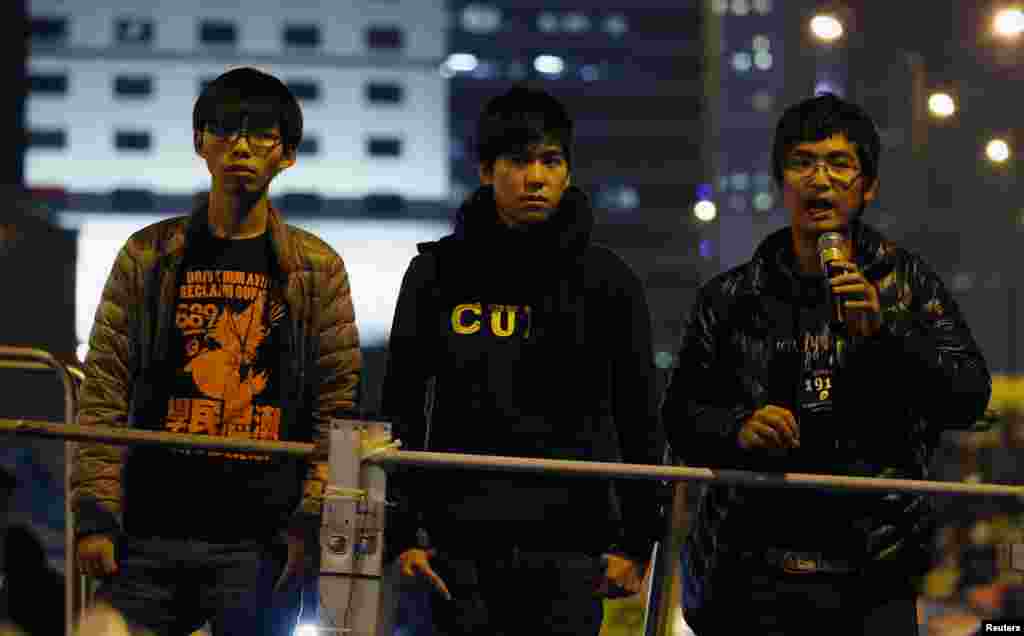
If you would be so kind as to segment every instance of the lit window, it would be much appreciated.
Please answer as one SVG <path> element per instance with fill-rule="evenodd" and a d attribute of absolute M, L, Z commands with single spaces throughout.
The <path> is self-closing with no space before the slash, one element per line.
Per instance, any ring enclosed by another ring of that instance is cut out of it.
<path fill-rule="evenodd" d="M 476 69 L 479 63 L 477 56 L 471 53 L 451 53 L 442 66 L 451 76 L 461 72 L 466 73 L 471 72 Z"/>
<path fill-rule="evenodd" d="M 599 207 L 611 210 L 632 210 L 639 207 L 639 194 L 635 187 L 624 185 L 602 187 L 598 192 L 598 203 Z"/>
<path fill-rule="evenodd" d="M 541 32 L 548 33 L 558 32 L 559 24 L 558 16 L 553 13 L 549 12 L 543 12 L 538 15 L 537 22 L 537 27 Z"/>
<path fill-rule="evenodd" d="M 115 134 L 115 146 L 117 150 L 128 151 L 145 151 L 151 149 L 151 136 L 149 132 L 129 131 L 117 131 Z"/>
<path fill-rule="evenodd" d="M 68 22 L 67 18 L 61 17 L 32 17 L 30 26 L 31 32 L 31 43 L 35 45 L 61 45 L 66 43 L 68 32 Z"/>
<path fill-rule="evenodd" d="M 153 92 L 153 84 L 152 77 L 143 75 L 123 75 L 115 78 L 114 85 L 114 95 L 119 98 L 138 98 L 151 96 Z"/>
<path fill-rule="evenodd" d="M 31 74 L 29 78 L 30 91 L 32 94 L 59 95 L 65 95 L 68 90 L 68 78 L 66 74 Z"/>
<path fill-rule="evenodd" d="M 394 137 L 373 137 L 367 140 L 367 151 L 370 156 L 377 157 L 399 157 L 402 153 L 402 140 Z"/>
<path fill-rule="evenodd" d="M 369 49 L 376 50 L 398 50 L 404 47 L 403 31 L 397 27 L 375 26 L 367 29 L 366 34 L 366 42 Z"/>
<path fill-rule="evenodd" d="M 770 40 L 767 36 L 763 35 L 758 35 L 753 38 L 752 44 L 752 48 L 756 51 L 768 51 L 770 48 Z"/>
<path fill-rule="evenodd" d="M 720 176 L 718 180 L 718 190 L 724 192 L 729 190 L 730 184 L 730 178 L 727 176 Z"/>
<path fill-rule="evenodd" d="M 664 369 L 668 369 L 673 367 L 675 360 L 675 355 L 668 351 L 659 351 L 655 356 L 655 364 L 657 368 Z"/>
<path fill-rule="evenodd" d="M 769 112 L 774 108 L 775 102 L 775 98 L 773 94 L 767 91 L 762 90 L 754 93 L 751 99 L 752 106 L 755 111 L 762 112 Z"/>
<path fill-rule="evenodd" d="M 745 191 L 749 187 L 750 179 L 750 175 L 746 173 L 736 173 L 731 176 L 732 187 L 735 191 Z"/>
<path fill-rule="evenodd" d="M 403 88 L 400 84 L 387 82 L 372 82 L 366 85 L 366 97 L 369 102 L 375 104 L 396 104 L 401 103 L 404 99 L 404 92 Z"/>
<path fill-rule="evenodd" d="M 764 15 L 769 14 L 772 10 L 772 0 L 753 0 L 752 3 L 753 9 L 758 13 Z"/>
<path fill-rule="evenodd" d="M 822 79 L 817 81 L 814 88 L 814 95 L 817 96 L 826 93 L 831 93 L 841 97 L 843 96 L 843 88 L 839 83 L 829 79 Z"/>
<path fill-rule="evenodd" d="M 237 42 L 237 30 L 235 25 L 231 22 L 215 20 L 203 21 L 200 25 L 200 42 L 209 45 L 235 45 Z"/>
<path fill-rule="evenodd" d="M 319 26 L 314 24 L 301 25 L 295 24 L 284 26 L 283 37 L 285 45 L 289 47 L 302 48 L 316 48 L 320 46 L 321 42 L 321 31 Z"/>
<path fill-rule="evenodd" d="M 299 101 L 315 101 L 320 99 L 320 84 L 315 80 L 290 80 L 285 82 L 289 89 Z"/>
<path fill-rule="evenodd" d="M 731 7 L 734 14 L 738 16 L 745 16 L 749 14 L 750 10 L 750 5 L 749 0 L 732 0 Z"/>
<path fill-rule="evenodd" d="M 28 145 L 33 148 L 62 149 L 66 147 L 67 143 L 67 135 L 65 130 L 59 129 L 34 129 L 28 132 Z"/>
<path fill-rule="evenodd" d="M 771 53 L 766 50 L 759 50 L 753 55 L 753 60 L 756 67 L 761 70 L 770 70 L 773 64 L 773 58 Z"/>
<path fill-rule="evenodd" d="M 754 183 L 757 188 L 764 190 L 770 189 L 773 179 L 771 174 L 766 172 L 759 172 L 754 177 Z"/>
<path fill-rule="evenodd" d="M 769 192 L 762 191 L 756 194 L 753 199 L 753 207 L 757 210 L 762 212 L 770 210 L 774 204 L 774 196 Z"/>
<path fill-rule="evenodd" d="M 491 5 L 474 3 L 466 6 L 461 13 L 461 23 L 463 30 L 476 34 L 486 34 L 493 33 L 499 30 L 501 26 L 502 16 L 501 11 L 497 8 Z"/>
<path fill-rule="evenodd" d="M 625 16 L 620 14 L 614 14 L 605 18 L 603 26 L 605 32 L 614 37 L 620 37 L 628 32 L 629 29 L 627 20 Z"/>
<path fill-rule="evenodd" d="M 579 72 L 580 79 L 586 82 L 591 82 L 599 80 L 601 77 L 601 71 L 599 66 L 587 64 L 580 67 Z"/>
<path fill-rule="evenodd" d="M 116 38 L 118 43 L 124 45 L 151 45 L 154 38 L 154 21 L 147 19 L 142 19 L 129 17 L 116 20 L 115 25 Z"/>
<path fill-rule="evenodd" d="M 749 71 L 752 66 L 752 57 L 749 52 L 741 51 L 735 53 L 732 58 L 732 67 L 738 72 L 743 73 Z"/>
<path fill-rule="evenodd" d="M 498 77 L 499 73 L 499 67 L 495 62 L 484 60 L 480 60 L 476 67 L 471 72 L 471 76 L 476 79 L 494 79 Z"/>
<path fill-rule="evenodd" d="M 591 26 L 591 20 L 586 14 L 578 12 L 570 12 L 565 15 L 562 22 L 563 28 L 566 32 L 575 33 L 580 33 L 588 31 Z"/>
<path fill-rule="evenodd" d="M 729 10 L 729 0 L 713 0 L 712 5 L 712 9 L 714 13 L 718 15 L 722 15 L 726 14 Z"/>
<path fill-rule="evenodd" d="M 557 56 L 551 55 L 538 55 L 534 61 L 534 67 L 537 72 L 550 76 L 559 76 L 565 69 L 565 63 L 563 59 Z"/>

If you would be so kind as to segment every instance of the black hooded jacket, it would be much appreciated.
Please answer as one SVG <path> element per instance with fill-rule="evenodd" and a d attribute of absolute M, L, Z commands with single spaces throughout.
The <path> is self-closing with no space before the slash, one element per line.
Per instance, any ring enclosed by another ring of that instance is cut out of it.
<path fill-rule="evenodd" d="M 689 465 L 773 472 L 802 472 L 927 480 L 929 462 L 943 429 L 969 427 L 985 412 L 992 386 L 986 364 L 957 305 L 935 273 L 919 257 L 892 244 L 869 225 L 856 224 L 852 236 L 858 268 L 878 287 L 882 314 L 882 331 L 873 337 L 834 337 L 830 331 L 825 278 L 797 274 L 789 227 L 772 234 L 760 245 L 751 261 L 713 278 L 700 292 L 683 337 L 679 364 L 665 393 L 661 413 L 672 448 Z M 705 598 L 713 595 L 708 580 L 723 552 L 772 549 L 813 550 L 862 563 L 893 562 L 905 554 L 908 569 L 924 566 L 934 527 L 928 499 L 925 495 L 781 490 L 720 485 L 707 488 L 688 541 L 688 582 L 702 584 Z M 737 434 L 752 412 L 770 403 L 790 409 L 798 418 L 802 446 L 779 455 L 738 447 Z M 819 412 L 816 393 L 803 388 L 822 364 L 832 369 L 828 387 L 831 403 L 826 412 Z"/>
<path fill-rule="evenodd" d="M 567 190 L 556 213 L 545 223 L 523 230 L 508 229 L 498 218 L 492 188 L 482 186 L 458 211 L 455 232 L 436 242 L 421 244 L 404 277 L 392 328 L 382 410 L 405 449 L 581 460 L 660 464 L 665 447 L 657 413 L 650 320 L 641 281 L 611 250 L 590 243 L 593 214 L 586 196 L 575 187 Z M 402 504 L 389 521 L 389 549 L 398 552 L 412 545 L 416 527 L 424 527 L 437 544 L 483 527 L 542 534 L 549 547 L 571 540 L 582 550 L 602 551 L 615 542 L 632 557 L 644 560 L 661 530 L 658 485 L 649 481 L 615 482 L 625 523 L 621 522 L 608 480 L 488 472 L 404 470 L 391 477 L 389 498 Z"/>

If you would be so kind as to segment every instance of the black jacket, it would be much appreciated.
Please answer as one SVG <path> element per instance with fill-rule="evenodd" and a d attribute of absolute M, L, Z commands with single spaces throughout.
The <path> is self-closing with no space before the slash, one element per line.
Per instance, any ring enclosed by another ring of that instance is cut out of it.
<path fill-rule="evenodd" d="M 663 460 L 663 436 L 658 419 L 649 314 L 642 285 L 627 265 L 610 250 L 589 243 L 594 216 L 584 193 L 572 187 L 566 192 L 558 211 L 545 224 L 522 231 L 510 230 L 498 220 L 492 187 L 482 187 L 459 209 L 454 235 L 423 245 L 405 273 L 391 333 L 381 412 L 392 418 L 394 435 L 403 441 L 403 448 L 515 456 L 658 464 Z M 622 538 L 608 481 L 519 474 L 435 470 L 398 472 L 390 481 L 392 499 L 402 500 L 401 513 L 390 519 L 389 547 L 396 552 L 408 547 L 419 522 L 438 543 L 468 527 L 519 528 L 544 520 L 538 528 L 554 544 L 572 537 L 581 549 L 604 550 L 617 541 L 629 555 L 645 559 L 661 528 L 657 484 L 643 481 L 616 482 L 627 532 Z"/>
<path fill-rule="evenodd" d="M 796 274 L 789 227 L 773 234 L 760 245 L 751 261 L 713 278 L 700 292 L 683 336 L 679 362 L 664 396 L 661 414 L 673 449 L 689 465 L 783 472 L 808 472 L 918 479 L 928 479 L 928 463 L 943 428 L 968 428 L 984 412 L 992 387 L 986 364 L 956 304 L 934 272 L 917 256 L 892 244 L 871 227 L 860 224 L 853 229 L 857 265 L 879 288 L 883 320 L 882 334 L 869 338 L 847 338 L 839 350 L 819 338 L 828 315 L 825 278 L 804 278 Z M 707 578 L 723 552 L 739 547 L 756 550 L 765 536 L 775 543 L 799 535 L 805 549 L 817 549 L 868 563 L 921 552 L 932 538 L 928 499 L 921 495 L 859 494 L 796 490 L 770 490 L 720 485 L 707 488 L 688 541 L 690 579 L 704 585 L 705 598 L 712 594 Z M 801 447 L 780 457 L 738 448 L 737 435 L 746 417 L 767 404 L 776 404 L 800 413 L 801 368 L 814 355 L 836 355 L 832 414 L 801 422 Z"/>

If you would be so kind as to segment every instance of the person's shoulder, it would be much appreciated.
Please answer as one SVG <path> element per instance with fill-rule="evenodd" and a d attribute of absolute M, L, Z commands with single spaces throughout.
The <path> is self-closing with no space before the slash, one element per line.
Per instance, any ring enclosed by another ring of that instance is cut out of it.
<path fill-rule="evenodd" d="M 176 237 L 183 236 L 188 223 L 189 216 L 175 216 L 148 225 L 134 232 L 125 243 L 125 251 L 134 258 L 138 259 L 149 255 L 153 255 L 165 244 Z"/>
<path fill-rule="evenodd" d="M 284 226 L 292 242 L 302 253 L 302 261 L 315 270 L 328 270 L 342 266 L 343 262 L 341 255 L 328 243 L 313 232 L 288 224 Z"/>

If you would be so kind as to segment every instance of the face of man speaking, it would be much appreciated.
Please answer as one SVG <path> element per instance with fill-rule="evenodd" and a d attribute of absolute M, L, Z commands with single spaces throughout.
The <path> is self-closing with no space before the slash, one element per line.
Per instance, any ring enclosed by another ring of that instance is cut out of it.
<path fill-rule="evenodd" d="M 820 141 L 800 143 L 791 149 L 784 162 L 782 187 L 784 204 L 790 213 L 793 230 L 801 242 L 813 242 L 823 232 L 846 232 L 850 222 L 862 208 L 875 198 L 878 186 L 878 178 L 868 185 L 857 155 L 856 146 L 843 134 L 837 134 Z"/>
<path fill-rule="evenodd" d="M 504 154 L 498 157 L 492 166 L 480 166 L 480 177 L 483 184 L 493 186 L 498 214 L 502 222 L 512 228 L 520 228 L 548 220 L 557 210 L 563 194 L 570 184 L 570 171 L 562 148 L 559 144 L 542 143 L 532 145 L 520 152 Z"/>

